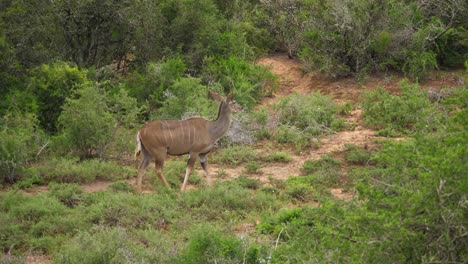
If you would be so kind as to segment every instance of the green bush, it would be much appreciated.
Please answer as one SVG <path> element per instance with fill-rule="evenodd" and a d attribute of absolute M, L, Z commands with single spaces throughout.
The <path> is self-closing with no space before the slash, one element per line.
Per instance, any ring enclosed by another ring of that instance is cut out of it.
<path fill-rule="evenodd" d="M 169 87 L 164 90 L 162 106 L 156 110 L 154 118 L 159 119 L 178 119 L 191 117 L 195 115 L 199 115 L 211 119 L 216 119 L 218 103 L 208 98 L 208 88 L 200 83 L 200 79 L 189 77 L 185 77 L 176 81 Z"/>
<path fill-rule="evenodd" d="M 242 262 L 243 254 L 241 241 L 233 236 L 226 235 L 226 233 L 209 225 L 204 225 L 193 232 L 189 238 L 187 246 L 182 255 L 183 263 L 215 263 L 219 262 L 224 263 L 238 263 Z"/>
<path fill-rule="evenodd" d="M 341 179 L 342 175 L 340 165 L 341 167 L 341 162 L 329 156 L 325 156 L 317 160 L 306 160 L 303 165 L 302 171 L 304 175 L 310 175 L 311 179 L 313 179 L 313 182 L 328 185 L 335 186 L 341 183 Z"/>
<path fill-rule="evenodd" d="M 262 173 L 259 170 L 261 166 L 257 161 L 249 161 L 244 165 L 247 171 L 247 173 L 253 174 L 258 173 Z"/>
<path fill-rule="evenodd" d="M 94 157 L 104 158 L 108 147 L 112 140 L 116 126 L 116 120 L 110 111 L 106 100 L 106 96 L 96 87 L 91 85 L 87 85 L 78 90 L 76 99 L 69 98 L 65 104 L 62 112 L 59 118 L 59 123 L 65 138 L 65 142 L 73 152 L 82 159 Z"/>
<path fill-rule="evenodd" d="M 351 144 L 345 144 L 346 151 L 345 149 L 344 156 L 346 161 L 352 164 L 359 165 L 365 165 L 369 162 L 371 158 L 371 154 L 370 151 L 364 149 L 364 148 Z"/>
<path fill-rule="evenodd" d="M 13 112 L 6 113 L 0 120 L 0 185 L 7 182 L 12 183 L 18 180 L 23 170 L 26 166 L 28 162 L 32 160 L 40 149 L 40 145 L 42 145 L 44 137 L 43 133 L 38 127 L 38 121 L 34 115 L 30 114 L 23 114 L 12 111 Z"/>
<path fill-rule="evenodd" d="M 395 130 L 401 133 L 422 132 L 430 132 L 436 130 L 446 122 L 446 117 L 440 113 L 434 105 L 432 105 L 426 94 L 425 90 L 419 88 L 418 84 L 411 84 L 407 82 L 402 82 L 400 86 L 401 88 L 401 94 L 397 96 L 391 94 L 381 87 L 378 87 L 376 91 L 366 92 L 362 101 L 363 113 L 365 123 L 373 128 L 389 130 Z"/>
<path fill-rule="evenodd" d="M 208 73 L 205 73 L 219 83 L 224 88 L 226 93 L 232 92 L 235 95 L 235 99 L 246 109 L 252 109 L 259 100 L 266 94 L 272 94 L 276 89 L 278 85 L 278 79 L 264 67 L 252 64 L 244 60 L 234 57 L 229 57 L 228 59 L 215 61 L 208 64 L 207 68 Z"/>
<path fill-rule="evenodd" d="M 83 197 L 83 191 L 81 187 L 79 185 L 75 184 L 61 184 L 53 183 L 53 182 L 49 184 L 49 188 L 50 194 L 51 195 L 56 198 L 65 205 L 72 208 L 72 207 L 76 206 L 82 201 Z"/>
<path fill-rule="evenodd" d="M 275 106 L 276 111 L 279 113 L 279 120 L 281 124 L 295 127 L 309 134 L 314 136 L 329 132 L 331 131 L 333 122 L 336 118 L 338 108 L 337 104 L 333 102 L 330 96 L 321 95 L 320 93 L 316 93 L 305 95 L 300 95 L 296 93 L 281 99 Z"/>
<path fill-rule="evenodd" d="M 285 144 L 293 144 L 298 152 L 302 151 L 303 149 L 312 145 L 312 140 L 313 136 L 305 131 L 302 131 L 297 128 L 298 127 L 286 125 L 280 125 L 274 133 L 274 138 L 278 143 Z"/>
<path fill-rule="evenodd" d="M 237 183 L 241 186 L 249 189 L 256 190 L 260 188 L 262 184 L 259 180 L 251 178 L 245 175 L 240 175 L 236 180 Z"/>
<path fill-rule="evenodd" d="M 38 108 L 38 118 L 42 127 L 48 132 L 56 132 L 58 129 L 58 121 L 62 108 L 66 102 L 66 99 L 72 96 L 76 90 L 83 86 L 89 85 L 89 81 L 86 76 L 87 72 L 81 70 L 77 67 L 66 62 L 54 62 L 56 63 L 45 64 L 38 67 L 32 71 L 32 75 L 29 81 L 28 88 L 32 94 L 36 95 Z"/>
<path fill-rule="evenodd" d="M 277 152 L 272 155 L 267 156 L 265 159 L 265 161 L 270 162 L 276 162 L 287 163 L 292 161 L 292 157 L 287 153 L 283 152 Z"/>

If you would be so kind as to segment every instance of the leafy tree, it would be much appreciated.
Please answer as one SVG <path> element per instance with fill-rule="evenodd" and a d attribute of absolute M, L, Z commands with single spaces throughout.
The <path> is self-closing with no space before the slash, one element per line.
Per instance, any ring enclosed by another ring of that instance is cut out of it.
<path fill-rule="evenodd" d="M 37 102 L 37 108 L 38 118 L 42 127 L 48 132 L 57 132 L 57 120 L 60 114 L 66 98 L 70 97 L 77 88 L 88 83 L 89 82 L 86 75 L 86 71 L 83 71 L 72 65 L 65 62 L 56 62 L 54 63 L 41 65 L 33 70 L 28 84 L 28 88 L 29 93 L 34 95 Z"/>
<path fill-rule="evenodd" d="M 66 53 L 77 65 L 89 67 L 93 65 L 97 67 L 111 63 L 113 59 L 121 60 L 126 54 L 129 49 L 127 48 L 130 38 L 128 20 L 126 16 L 126 10 L 130 5 L 129 1 L 106 0 L 104 1 L 69 1 L 61 0 L 54 3 L 54 10 L 57 20 L 57 24 L 60 28 L 66 45 Z"/>

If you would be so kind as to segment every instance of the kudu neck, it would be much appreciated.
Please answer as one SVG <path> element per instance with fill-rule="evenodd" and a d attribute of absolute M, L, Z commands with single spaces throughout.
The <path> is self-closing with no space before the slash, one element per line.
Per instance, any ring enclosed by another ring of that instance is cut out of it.
<path fill-rule="evenodd" d="M 231 121 L 231 110 L 226 102 L 222 101 L 220 105 L 217 118 L 216 120 L 211 122 L 210 127 L 210 133 L 212 137 L 212 138 L 217 139 L 221 137 L 226 133 L 229 128 Z"/>

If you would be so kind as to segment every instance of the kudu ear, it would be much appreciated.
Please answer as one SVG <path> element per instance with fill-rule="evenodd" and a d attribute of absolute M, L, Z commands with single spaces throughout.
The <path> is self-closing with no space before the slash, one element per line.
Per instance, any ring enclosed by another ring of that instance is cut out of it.
<path fill-rule="evenodd" d="M 219 102 L 223 101 L 223 98 L 219 95 L 211 91 L 209 91 L 208 94 L 208 96 L 212 99 L 216 101 L 220 101 Z"/>
<path fill-rule="evenodd" d="M 234 96 L 233 93 L 230 93 L 227 97 L 227 101 L 230 102 L 232 102 L 234 100 Z"/>

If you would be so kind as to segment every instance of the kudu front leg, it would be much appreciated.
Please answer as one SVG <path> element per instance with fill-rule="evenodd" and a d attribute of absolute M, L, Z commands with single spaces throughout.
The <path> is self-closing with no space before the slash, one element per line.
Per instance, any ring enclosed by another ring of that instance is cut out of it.
<path fill-rule="evenodd" d="M 197 156 L 198 155 L 190 153 L 192 154 L 189 154 L 189 158 L 187 162 L 186 174 L 185 175 L 184 180 L 180 189 L 181 192 L 185 191 L 186 185 L 188 181 L 188 179 L 191 173 L 192 173 L 193 167 L 196 161 Z"/>
<path fill-rule="evenodd" d="M 200 163 L 205 173 L 205 174 L 207 181 L 207 185 L 210 186 L 212 185 L 212 180 L 209 174 L 208 167 L 208 165 L 207 154 L 202 154 L 198 156 L 200 157 Z"/>

